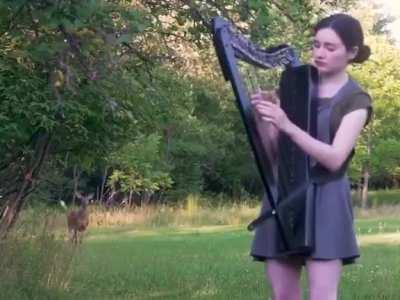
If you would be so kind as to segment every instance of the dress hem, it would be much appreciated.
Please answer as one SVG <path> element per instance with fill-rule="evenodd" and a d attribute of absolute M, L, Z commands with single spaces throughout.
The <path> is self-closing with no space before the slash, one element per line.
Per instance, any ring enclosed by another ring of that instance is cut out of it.
<path fill-rule="evenodd" d="M 303 260 L 303 264 L 305 264 L 305 261 L 309 259 L 314 260 L 332 260 L 341 259 L 343 265 L 354 264 L 356 261 L 360 256 L 361 255 L 357 255 L 342 257 L 324 257 L 304 256 L 297 255 L 293 256 L 281 255 L 269 256 L 250 254 L 251 257 L 253 257 L 253 261 L 258 262 L 265 262 L 266 260 L 273 259 L 286 259 L 290 257 L 294 257 L 299 258 Z"/>

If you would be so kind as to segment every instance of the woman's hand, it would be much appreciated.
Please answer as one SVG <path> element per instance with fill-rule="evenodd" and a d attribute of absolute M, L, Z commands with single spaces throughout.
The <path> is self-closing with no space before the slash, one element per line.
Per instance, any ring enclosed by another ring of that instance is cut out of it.
<path fill-rule="evenodd" d="M 293 124 L 287 117 L 286 113 L 281 109 L 279 105 L 280 101 L 275 92 L 265 91 L 261 91 L 252 95 L 251 96 L 251 102 L 255 111 L 256 115 L 263 121 L 267 122 L 273 125 L 279 130 L 287 133 L 290 129 Z"/>
<path fill-rule="evenodd" d="M 253 104 L 256 103 L 264 103 L 268 102 L 279 103 L 279 99 L 275 93 L 267 91 L 260 91 L 251 95 L 252 108 L 254 115 L 254 119 L 256 123 L 256 127 L 264 149 L 267 154 L 269 158 L 270 162 L 276 162 L 278 159 L 278 148 L 279 130 L 274 124 L 270 122 L 266 122 L 262 119 L 263 117 L 257 109 L 262 106 Z"/>

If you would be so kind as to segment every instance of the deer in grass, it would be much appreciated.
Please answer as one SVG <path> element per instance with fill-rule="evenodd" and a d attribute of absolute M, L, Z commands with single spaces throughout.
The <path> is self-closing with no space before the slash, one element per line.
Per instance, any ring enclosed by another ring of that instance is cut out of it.
<path fill-rule="evenodd" d="M 87 228 L 89 223 L 89 212 L 87 208 L 89 202 L 93 197 L 93 193 L 85 196 L 79 193 L 75 193 L 76 197 L 80 200 L 80 209 L 72 211 L 67 214 L 67 220 L 68 230 L 70 234 L 70 241 L 75 245 L 82 242 L 82 238 L 83 234 Z"/>

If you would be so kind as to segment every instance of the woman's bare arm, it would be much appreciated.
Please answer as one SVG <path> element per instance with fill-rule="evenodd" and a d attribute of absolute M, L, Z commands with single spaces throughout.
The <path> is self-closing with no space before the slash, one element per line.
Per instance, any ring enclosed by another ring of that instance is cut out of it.
<path fill-rule="evenodd" d="M 344 116 L 333 141 L 332 145 L 320 141 L 314 138 L 294 124 L 289 120 L 283 110 L 275 104 L 269 103 L 262 103 L 255 100 L 254 104 L 263 121 L 268 122 L 274 125 L 280 130 L 287 134 L 300 148 L 329 170 L 334 171 L 338 170 L 342 165 L 354 147 L 357 139 L 367 119 L 367 109 L 358 109 Z"/>
<path fill-rule="evenodd" d="M 339 169 L 345 161 L 354 147 L 367 118 L 367 109 L 359 109 L 347 114 L 343 119 L 335 135 L 332 145 L 327 144 L 315 139 L 295 125 L 290 127 L 290 129 L 286 132 L 293 141 L 305 152 L 311 156 L 326 168 L 332 171 L 335 171 Z"/>
<path fill-rule="evenodd" d="M 272 124 L 263 121 L 260 117 L 256 116 L 255 115 L 255 120 L 258 133 L 262 143 L 263 148 L 267 154 L 271 162 L 276 161 L 278 156 L 278 144 L 279 130 Z"/>

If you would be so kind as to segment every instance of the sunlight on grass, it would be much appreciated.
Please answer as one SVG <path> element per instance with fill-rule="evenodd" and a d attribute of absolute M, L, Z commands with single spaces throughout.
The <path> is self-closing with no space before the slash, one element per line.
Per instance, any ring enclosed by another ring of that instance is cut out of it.
<path fill-rule="evenodd" d="M 93 296 L 104 295 L 102 299 L 174 299 L 244 299 L 249 300 L 268 299 L 270 293 L 264 277 L 263 264 L 252 262 L 249 252 L 252 234 L 246 231 L 245 226 L 211 226 L 155 229 L 152 235 L 134 234 L 130 236 L 108 233 L 108 237 L 98 241 L 95 236 L 85 245 L 84 265 L 80 267 L 79 276 L 75 280 L 75 284 L 94 276 L 91 280 L 97 284 L 93 291 Z M 396 299 L 400 291 L 397 284 L 400 272 L 400 248 L 397 244 L 400 240 L 400 233 L 393 232 L 389 233 L 382 232 L 378 234 L 368 234 L 359 235 L 361 250 L 361 257 L 357 264 L 345 268 L 340 291 L 340 299 L 348 300 L 359 299 Z M 400 225 L 400 221 L 379 219 L 357 224 L 363 232 L 369 227 L 379 228 L 383 222 L 394 225 L 385 227 L 385 231 L 393 229 Z M 119 278 L 118 288 L 100 284 L 116 276 Z M 104 271 L 102 276 L 93 274 L 94 267 L 100 275 Z"/>
<path fill-rule="evenodd" d="M 86 238 L 89 240 L 99 240 L 116 239 L 132 237 L 142 237 L 149 236 L 166 235 L 171 234 L 178 235 L 208 233 L 213 233 L 235 231 L 239 231 L 243 230 L 243 226 L 239 225 L 220 225 L 216 226 L 211 226 L 189 227 L 167 228 L 159 228 L 152 230 L 140 230 L 134 229 L 115 232 L 112 235 L 107 229 L 107 232 L 99 231 L 93 234 L 91 234 Z"/>
<path fill-rule="evenodd" d="M 357 238 L 359 243 L 361 246 L 365 246 L 373 244 L 378 244 L 395 245 L 399 245 L 400 243 L 400 233 L 384 233 L 384 234 L 364 235 L 362 235 Z"/>
<path fill-rule="evenodd" d="M 256 300 L 270 297 L 269 287 L 265 283 L 264 264 L 254 263 L 249 253 L 253 233 L 246 231 L 246 225 L 259 213 L 259 203 L 249 201 L 240 204 L 230 203 L 212 203 L 191 195 L 182 206 L 151 206 L 126 210 L 101 208 L 97 206 L 90 207 L 91 222 L 82 244 L 76 250 L 73 261 L 62 257 L 71 257 L 68 246 L 63 239 L 66 229 L 65 212 L 57 212 L 52 217 L 50 243 L 33 243 L 29 250 L 22 243 L 20 248 L 11 248 L 6 257 L 12 258 L 16 250 L 38 271 L 34 274 L 23 264 L 9 264 L 9 271 L 1 276 L 0 295 L 17 295 L 15 291 L 23 295 L 33 295 L 38 299 L 47 299 L 47 293 L 57 294 L 59 299 L 141 299 L 161 299 L 165 300 L 186 299 L 203 299 Z M 361 249 L 361 257 L 357 264 L 345 268 L 341 289 L 340 299 L 395 299 L 400 293 L 400 212 L 400 207 L 370 209 L 367 213 L 358 212 L 355 222 L 355 229 Z M 25 290 L 15 289 L 13 284 L 3 284 L 5 278 L 12 283 L 17 273 L 24 275 Z M 26 209 L 21 220 L 26 223 L 27 228 L 41 228 L 41 226 L 30 226 L 27 219 L 37 219 L 38 211 Z M 48 278 L 58 280 L 54 290 L 47 287 Z M 4 266 L 12 259 L 5 259 L 0 265 Z M 48 266 L 58 267 L 56 272 Z"/>
<path fill-rule="evenodd" d="M 173 227 L 165 226 L 138 228 L 133 223 L 122 226 L 100 227 L 92 228 L 77 251 L 75 258 L 68 272 L 63 274 L 68 284 L 58 288 L 58 299 L 141 299 L 161 299 L 165 300 L 186 299 L 208 299 L 251 300 L 268 299 L 270 292 L 265 282 L 264 267 L 262 263 L 254 263 L 248 254 L 253 234 L 247 231 L 245 225 L 226 225 L 194 226 L 189 224 Z M 400 292 L 397 282 L 400 280 L 400 232 L 396 232 L 400 225 L 400 219 L 390 218 L 356 220 L 356 224 L 361 250 L 361 258 L 356 265 L 344 268 L 340 299 L 348 300 L 359 299 L 395 299 Z M 19 292 L 35 295 L 37 299 L 46 299 L 48 291 L 36 289 L 35 281 L 24 279 L 27 290 Z M 40 263 L 47 267 L 50 255 L 39 245 L 37 251 L 47 254 Z M 0 295 L 5 290 L 16 294 L 10 288 L 0 284 Z M 65 251 L 57 250 L 58 255 Z"/>

